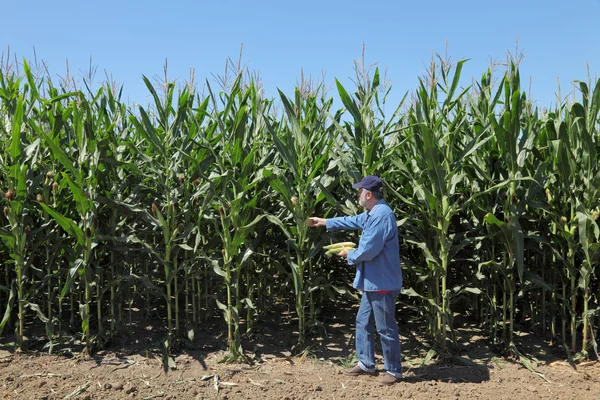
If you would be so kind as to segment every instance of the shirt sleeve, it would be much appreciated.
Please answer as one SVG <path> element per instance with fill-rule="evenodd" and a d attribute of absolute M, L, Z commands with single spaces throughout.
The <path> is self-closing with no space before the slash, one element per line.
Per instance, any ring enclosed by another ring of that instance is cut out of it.
<path fill-rule="evenodd" d="M 326 227 L 328 231 L 347 230 L 357 230 L 364 229 L 365 219 L 366 221 L 367 212 L 365 212 L 355 216 L 351 216 L 332 218 L 327 218 L 326 223 Z"/>
<path fill-rule="evenodd" d="M 382 252 L 386 240 L 388 236 L 387 232 L 388 230 L 386 225 L 387 223 L 386 219 L 374 217 L 369 219 L 360 239 L 359 246 L 354 250 L 349 251 L 347 258 L 348 265 L 357 265 L 364 261 L 368 261 L 373 259 Z"/>

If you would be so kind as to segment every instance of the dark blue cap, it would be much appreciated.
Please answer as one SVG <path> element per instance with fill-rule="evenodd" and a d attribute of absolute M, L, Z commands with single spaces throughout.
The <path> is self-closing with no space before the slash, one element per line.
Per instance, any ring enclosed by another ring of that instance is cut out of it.
<path fill-rule="evenodd" d="M 383 191 L 383 183 L 379 177 L 370 175 L 364 177 L 361 181 L 352 185 L 353 189 L 358 189 L 362 188 L 370 191 L 381 192 Z"/>

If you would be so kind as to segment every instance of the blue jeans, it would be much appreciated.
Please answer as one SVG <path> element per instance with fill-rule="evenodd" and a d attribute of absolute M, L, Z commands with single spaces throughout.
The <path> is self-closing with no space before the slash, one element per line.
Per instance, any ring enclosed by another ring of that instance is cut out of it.
<path fill-rule="evenodd" d="M 365 291 L 362 296 L 360 307 L 356 317 L 356 348 L 357 356 L 359 361 L 358 365 L 364 370 L 370 372 L 375 372 L 375 362 L 374 353 L 375 345 L 374 340 L 375 326 L 380 337 L 384 359 L 384 369 L 389 373 L 397 378 L 401 378 L 401 353 L 398 326 L 395 317 L 395 303 L 400 291 L 391 291 L 385 294 Z"/>

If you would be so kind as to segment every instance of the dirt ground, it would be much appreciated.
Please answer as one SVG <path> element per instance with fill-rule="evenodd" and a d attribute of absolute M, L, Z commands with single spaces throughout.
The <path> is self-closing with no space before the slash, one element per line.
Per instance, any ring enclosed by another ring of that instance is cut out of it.
<path fill-rule="evenodd" d="M 18 352 L 9 343 L 0 344 L 0 399 L 264 399 L 357 399 L 364 398 L 387 399 L 579 399 L 600 399 L 600 362 L 590 361 L 572 366 L 543 341 L 533 335 L 522 335 L 518 340 L 523 350 L 533 361 L 531 366 L 537 373 L 530 371 L 520 363 L 497 354 L 487 340 L 479 336 L 476 327 L 465 324 L 456 331 L 461 358 L 425 361 L 426 347 L 414 330 L 401 324 L 404 377 L 403 381 L 388 387 L 378 386 L 376 377 L 349 377 L 342 374 L 342 368 L 353 365 L 353 323 L 351 314 L 343 317 L 334 316 L 328 322 L 328 331 L 311 337 L 311 350 L 300 356 L 291 357 L 288 350 L 296 339 L 291 324 L 264 324 L 244 345 L 253 361 L 252 365 L 220 363 L 224 356 L 223 337 L 206 333 L 194 341 L 195 345 L 182 346 L 174 357 L 176 369 L 164 372 L 161 354 L 154 345 L 157 334 L 147 327 L 122 341 L 96 353 L 90 360 L 84 360 L 78 352 L 63 347 L 59 354 L 49 355 L 43 349 Z M 384 362 L 379 356 L 378 368 L 380 373 Z"/>

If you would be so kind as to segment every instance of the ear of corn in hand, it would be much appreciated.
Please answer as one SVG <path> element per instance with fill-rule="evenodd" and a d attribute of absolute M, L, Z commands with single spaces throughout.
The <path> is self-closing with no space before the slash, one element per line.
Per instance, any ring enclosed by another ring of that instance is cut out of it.
<path fill-rule="evenodd" d="M 355 243 L 351 242 L 341 242 L 333 244 L 322 247 L 328 251 L 324 254 L 327 256 L 331 256 L 340 252 L 342 249 L 347 248 L 353 249 L 356 247 Z"/>
<path fill-rule="evenodd" d="M 332 244 L 324 246 L 323 245 L 323 249 L 328 250 L 330 250 L 345 247 L 355 248 L 356 247 L 355 243 L 351 242 L 341 242 Z"/>

